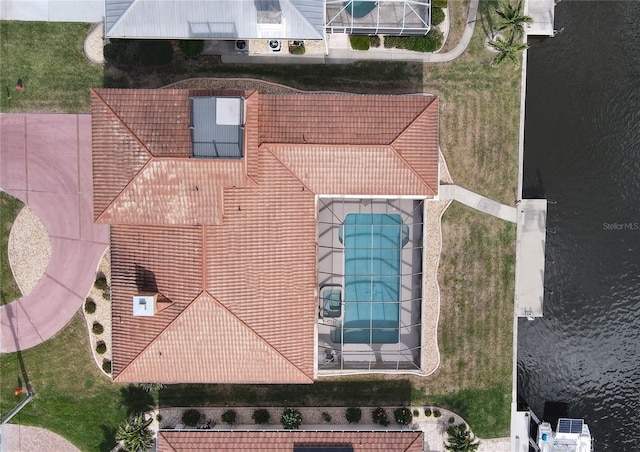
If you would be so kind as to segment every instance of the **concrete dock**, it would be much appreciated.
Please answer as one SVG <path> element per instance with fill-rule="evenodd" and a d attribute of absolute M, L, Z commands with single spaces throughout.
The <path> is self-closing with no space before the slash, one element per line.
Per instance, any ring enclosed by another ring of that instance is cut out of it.
<path fill-rule="evenodd" d="M 555 0 L 529 0 L 525 2 L 524 10 L 524 14 L 532 18 L 534 22 L 526 27 L 526 34 L 529 36 L 545 36 L 552 37 L 555 35 L 554 26 L 554 18 Z"/>

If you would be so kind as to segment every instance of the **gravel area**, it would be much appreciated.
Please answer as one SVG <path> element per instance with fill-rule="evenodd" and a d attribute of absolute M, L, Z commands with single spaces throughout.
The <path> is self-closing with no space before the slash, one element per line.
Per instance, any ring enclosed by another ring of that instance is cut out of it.
<path fill-rule="evenodd" d="M 9 237 L 8 246 L 8 259 L 16 282 L 24 297 L 30 293 L 44 274 L 51 257 L 51 245 L 46 227 L 34 212 L 29 208 L 25 206 L 19 213 L 12 226 Z"/>
<path fill-rule="evenodd" d="M 104 64 L 105 60 L 103 51 L 104 45 L 104 23 L 101 22 L 94 25 L 90 30 L 84 43 L 84 53 L 88 60 L 96 64 Z"/>
<path fill-rule="evenodd" d="M 95 361 L 100 370 L 107 375 L 102 369 L 102 365 L 105 360 L 111 361 L 112 357 L 112 327 L 111 304 L 110 299 L 105 299 L 104 294 L 111 292 L 97 289 L 94 284 L 91 288 L 87 296 L 87 300 L 91 299 L 96 305 L 96 309 L 94 313 L 87 313 L 85 308 L 86 302 L 83 306 L 83 310 L 91 343 L 92 353 Z M 110 252 L 110 248 L 107 248 L 99 264 L 98 271 L 105 275 L 107 281 L 108 287 L 110 287 L 111 277 Z M 103 327 L 103 332 L 100 334 L 93 333 L 92 329 L 94 322 L 100 323 Z M 96 348 L 99 342 L 104 342 L 107 351 L 101 355 L 96 352 Z"/>

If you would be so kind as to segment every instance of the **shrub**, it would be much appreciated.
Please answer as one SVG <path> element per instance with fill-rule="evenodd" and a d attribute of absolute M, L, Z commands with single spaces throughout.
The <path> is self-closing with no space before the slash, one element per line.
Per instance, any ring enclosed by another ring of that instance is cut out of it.
<path fill-rule="evenodd" d="M 298 429 L 302 422 L 302 416 L 299 411 L 292 408 L 288 408 L 284 410 L 281 418 L 281 422 L 284 429 Z"/>
<path fill-rule="evenodd" d="M 85 302 L 85 312 L 88 314 L 93 314 L 96 310 L 96 303 L 91 298 L 87 298 L 87 299 Z"/>
<path fill-rule="evenodd" d="M 453 424 L 455 421 L 455 417 L 451 416 L 448 420 L 448 422 L 449 424 Z"/>
<path fill-rule="evenodd" d="M 394 411 L 394 417 L 396 422 L 401 425 L 407 425 L 411 423 L 413 418 L 410 408 L 403 407 L 399 408 Z"/>
<path fill-rule="evenodd" d="M 186 426 L 190 426 L 192 427 L 197 425 L 201 418 L 201 414 L 198 410 L 194 409 L 188 409 L 183 412 L 182 419 L 182 423 Z"/>
<path fill-rule="evenodd" d="M 257 409 L 253 412 L 252 417 L 253 421 L 254 419 L 255 424 L 266 424 L 269 422 L 270 418 L 270 414 L 268 410 L 264 409 Z"/>
<path fill-rule="evenodd" d="M 351 407 L 347 409 L 346 414 L 346 419 L 349 423 L 353 424 L 357 424 L 361 419 L 361 409 L 357 407 Z"/>
<path fill-rule="evenodd" d="M 426 36 L 405 36 L 401 37 L 397 36 L 386 36 L 384 42 L 385 48 L 399 48 L 421 52 L 433 52 L 441 47 L 443 41 L 443 37 L 442 33 L 435 29 L 431 29 Z"/>
<path fill-rule="evenodd" d="M 440 418 L 441 416 L 441 412 L 439 410 L 435 410 L 434 409 L 433 414 L 435 418 Z"/>
<path fill-rule="evenodd" d="M 102 334 L 104 331 L 104 327 L 98 322 L 94 322 L 92 326 L 92 332 L 97 335 Z"/>
<path fill-rule="evenodd" d="M 390 422 L 389 421 L 387 417 L 387 415 L 384 409 L 380 407 L 379 407 L 372 410 L 372 419 L 374 423 L 383 426 L 388 426 Z"/>
<path fill-rule="evenodd" d="M 380 37 L 377 35 L 374 35 L 370 36 L 370 45 L 373 47 L 380 47 L 381 41 Z"/>
<path fill-rule="evenodd" d="M 221 418 L 222 422 L 227 423 L 225 424 L 231 425 L 235 424 L 236 418 L 236 411 L 234 410 L 227 410 L 222 414 Z"/>
<path fill-rule="evenodd" d="M 414 409 L 413 412 L 413 416 L 415 417 L 419 417 L 420 414 L 418 409 Z"/>
<path fill-rule="evenodd" d="M 110 299 L 110 292 L 108 291 L 103 291 L 102 295 L 103 299 L 109 301 Z"/>
<path fill-rule="evenodd" d="M 350 39 L 351 47 L 355 50 L 360 50 L 365 51 L 369 49 L 371 41 L 369 36 L 355 35 L 350 35 Z"/>
<path fill-rule="evenodd" d="M 171 63 L 173 56 L 173 48 L 170 42 L 166 41 L 144 40 L 120 39 L 112 39 L 110 43 L 104 47 L 104 55 L 107 60 L 113 63 L 119 63 L 125 65 L 165 65 Z"/>
<path fill-rule="evenodd" d="M 291 44 L 293 45 L 289 45 L 289 50 L 290 54 L 297 55 L 302 55 L 306 52 L 305 48 L 303 44 Z"/>
<path fill-rule="evenodd" d="M 444 22 L 445 18 L 445 14 L 442 8 L 434 7 L 432 7 L 431 12 L 431 24 L 432 26 L 436 26 Z"/>
<path fill-rule="evenodd" d="M 110 360 L 104 360 L 102 365 L 102 369 L 107 373 L 111 373 L 112 369 L 112 364 Z"/>
<path fill-rule="evenodd" d="M 157 383 L 139 383 L 138 386 L 139 387 L 146 392 L 149 393 L 156 391 L 160 391 L 160 390 L 165 388 L 166 386 L 165 384 L 155 382 Z"/>
<path fill-rule="evenodd" d="M 99 354 L 104 354 L 106 351 L 106 345 L 103 341 L 99 341 L 96 347 L 96 352 Z"/>
<path fill-rule="evenodd" d="M 163 418 L 161 414 L 157 414 L 156 417 L 156 421 L 161 422 Z"/>
<path fill-rule="evenodd" d="M 178 44 L 180 49 L 187 57 L 191 58 L 195 58 L 202 54 L 204 47 L 204 40 L 181 40 Z"/>
<path fill-rule="evenodd" d="M 425 415 L 426 417 L 430 417 L 432 415 L 432 411 L 431 408 L 425 408 L 424 411 L 425 411 Z"/>
<path fill-rule="evenodd" d="M 322 417 L 324 421 L 328 423 L 332 421 L 332 417 L 329 413 L 325 412 L 322 412 Z"/>
<path fill-rule="evenodd" d="M 94 285 L 95 288 L 100 290 L 104 290 L 108 287 L 107 282 L 106 276 L 101 272 L 98 272 L 95 280 Z"/>
<path fill-rule="evenodd" d="M 448 6 L 448 0 L 432 0 L 431 3 L 432 9 L 433 7 L 442 8 L 447 8 Z"/>

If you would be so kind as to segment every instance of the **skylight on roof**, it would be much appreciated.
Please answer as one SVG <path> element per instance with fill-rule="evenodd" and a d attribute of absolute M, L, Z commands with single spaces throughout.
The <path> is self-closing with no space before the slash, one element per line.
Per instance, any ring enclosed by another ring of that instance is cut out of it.
<path fill-rule="evenodd" d="M 243 111 L 244 107 L 244 99 L 240 97 L 190 97 L 191 103 L 191 123 L 190 127 L 193 146 L 193 157 L 200 158 L 242 158 L 244 123 Z"/>

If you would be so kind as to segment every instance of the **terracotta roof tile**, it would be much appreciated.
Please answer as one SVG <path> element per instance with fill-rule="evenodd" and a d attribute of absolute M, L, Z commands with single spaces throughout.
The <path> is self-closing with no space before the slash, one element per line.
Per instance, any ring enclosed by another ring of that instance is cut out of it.
<path fill-rule="evenodd" d="M 209 159 L 153 159 L 122 192 L 100 217 L 99 221 L 114 224 L 181 225 L 208 225 L 222 223 L 224 188 L 246 185 L 245 166 L 243 160 Z"/>
<path fill-rule="evenodd" d="M 430 188 L 430 195 L 437 195 L 437 190 L 439 173 L 438 162 L 439 150 L 438 99 L 436 98 L 420 115 L 392 144 L 392 145 L 398 152 L 425 182 Z"/>
<path fill-rule="evenodd" d="M 251 328 L 310 376 L 314 376 L 314 328 L 316 317 L 315 281 L 316 249 L 315 199 L 313 193 L 303 189 L 303 185 L 269 153 L 261 152 L 259 157 L 260 175 L 256 188 L 228 190 L 225 194 L 225 227 L 207 227 L 206 243 L 207 249 L 207 290 Z M 279 380 L 278 376 L 273 373 L 272 378 Z"/>
<path fill-rule="evenodd" d="M 335 144 L 389 144 L 433 101 L 434 97 L 417 95 L 407 96 L 388 96 L 317 94 L 260 95 L 260 143 Z"/>
<path fill-rule="evenodd" d="M 179 383 L 184 381 L 205 383 L 213 381 L 221 383 L 271 383 L 274 375 L 287 382 L 310 383 L 314 381 L 279 353 L 268 343 L 208 294 L 204 292 L 181 313 L 118 377 L 119 382 L 160 381 L 167 383 Z"/>
<path fill-rule="evenodd" d="M 203 270 L 201 257 L 202 253 L 202 227 L 187 227 L 173 228 L 167 227 L 133 226 L 119 227 L 114 225 L 111 229 L 111 279 L 113 330 L 113 374 L 116 380 L 119 373 L 202 291 Z M 171 306 L 152 317 L 133 317 L 133 296 L 140 292 L 159 292 L 173 302 Z"/>
<path fill-rule="evenodd" d="M 108 106 L 102 102 L 93 91 L 91 94 L 92 108 L 93 175 L 94 219 L 98 217 L 150 159 L 151 155 L 140 142 L 118 118 Z"/>
<path fill-rule="evenodd" d="M 423 444 L 423 433 L 411 431 L 342 432 L 330 431 L 315 432 L 309 431 L 203 431 L 160 431 L 158 435 L 158 452 L 217 451 L 287 452 L 293 452 L 294 446 L 351 446 L 355 452 L 421 452 Z"/>
<path fill-rule="evenodd" d="M 315 95 L 267 96 L 249 92 L 232 93 L 246 96 L 245 158 L 239 161 L 186 159 L 183 127 L 188 116 L 188 95 L 213 95 L 210 91 L 164 90 L 100 90 L 92 93 L 95 210 L 100 219 L 111 223 L 113 339 L 113 369 L 115 381 L 254 382 L 288 383 L 311 382 L 315 375 L 316 271 L 316 194 L 433 195 L 429 184 L 437 180 L 437 128 L 437 103 L 429 96 L 363 96 Z M 131 297 L 141 291 L 157 291 L 173 302 L 168 308 L 152 317 L 133 317 Z M 260 146 L 261 141 L 282 140 L 283 142 Z M 311 139 L 325 145 L 310 146 Z"/>
<path fill-rule="evenodd" d="M 123 89 L 101 89 L 93 91 L 98 96 L 113 109 L 115 113 L 146 146 L 155 157 L 189 157 L 192 152 L 192 147 L 189 129 L 190 118 L 189 101 L 184 90 L 159 89 L 141 89 L 137 90 Z"/>
<path fill-rule="evenodd" d="M 307 145 L 268 145 L 268 149 L 308 187 L 316 194 L 331 195 L 377 195 L 384 196 L 407 195 L 431 195 L 431 192 L 421 179 L 398 155 L 391 146 L 329 146 Z"/>

